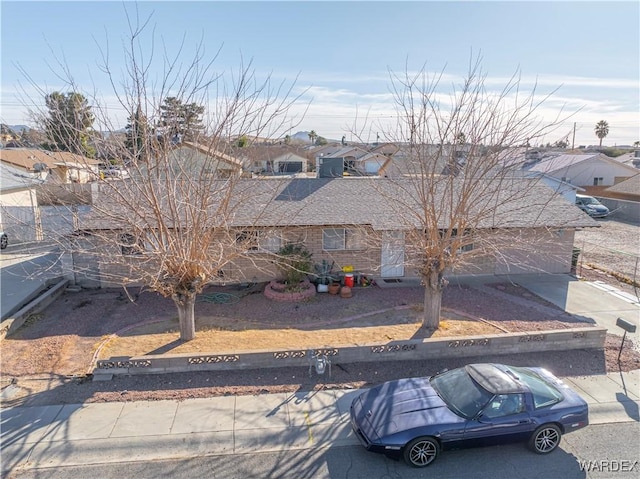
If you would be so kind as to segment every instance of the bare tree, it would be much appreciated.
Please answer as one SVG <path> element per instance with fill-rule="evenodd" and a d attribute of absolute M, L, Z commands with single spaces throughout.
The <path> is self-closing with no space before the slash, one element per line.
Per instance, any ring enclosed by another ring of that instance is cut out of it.
<path fill-rule="evenodd" d="M 440 94 L 442 75 L 430 75 L 423 69 L 414 74 L 391 75 L 391 89 L 397 108 L 397 127 L 385 133 L 385 140 L 399 144 L 401 149 L 395 158 L 396 168 L 388 173 L 390 187 L 379 181 L 371 181 L 394 207 L 398 230 L 387 234 L 386 246 L 392 251 L 404 251 L 396 259 L 396 263 L 415 269 L 425 287 L 423 326 L 429 329 L 437 329 L 439 325 L 442 293 L 448 282 L 446 276 L 453 271 L 471 263 L 473 256 L 490 255 L 499 259 L 519 241 L 523 249 L 529 238 L 516 232 L 524 217 L 533 225 L 538 211 L 545 206 L 551 192 L 541 191 L 539 203 L 523 206 L 523 199 L 532 197 L 533 188 L 542 188 L 535 179 L 525 180 L 511 161 L 510 149 L 551 132 L 559 123 L 559 118 L 543 124 L 537 117 L 537 112 L 547 97 L 536 100 L 535 90 L 527 94 L 520 91 L 520 79 L 514 75 L 499 92 L 492 92 L 486 86 L 479 59 L 471 62 L 468 74 L 459 88 L 454 86 L 451 95 Z M 510 227 L 509 244 L 501 243 L 500 229 Z M 549 242 L 555 237 L 549 232 Z"/>
<path fill-rule="evenodd" d="M 77 224 L 72 238 L 57 238 L 61 246 L 73 256 L 77 275 L 100 277 L 100 282 L 115 285 L 141 285 L 172 299 L 177 307 L 181 340 L 189 340 L 195 337 L 194 306 L 197 294 L 210 282 L 230 279 L 224 276 L 234 262 L 246 257 L 252 238 L 230 227 L 238 208 L 252 192 L 241 182 L 243 164 L 230 155 L 233 138 L 244 135 L 259 136 L 279 135 L 296 120 L 287 117 L 291 106 L 298 98 L 292 95 L 293 83 L 272 84 L 270 78 L 261 81 L 252 73 L 251 64 L 242 65 L 228 77 L 213 72 L 214 58 L 207 61 L 202 44 L 198 44 L 190 61 L 186 61 L 184 44 L 173 54 L 164 48 L 160 69 L 156 64 L 157 52 L 145 50 L 146 45 L 155 45 L 146 36 L 149 20 L 141 22 L 128 16 L 131 34 L 124 52 L 128 69 L 121 78 L 111 66 L 108 48 L 101 46 L 103 62 L 101 69 L 110 84 L 121 108 L 140 123 L 126 145 L 110 146 L 109 155 L 127 168 L 128 179 L 96 176 L 92 192 L 92 202 L 88 211 L 76 215 Z M 191 138 L 193 148 L 185 150 L 184 145 L 167 145 L 163 135 L 154 134 L 146 128 L 162 121 L 164 127 L 177 128 L 163 112 L 163 102 L 168 97 L 185 104 L 207 105 L 203 132 Z M 88 94 L 100 130 L 110 132 L 117 131 L 112 114 L 113 106 L 107 108 L 102 97 Z M 63 64 L 64 78 L 72 92 L 80 90 Z M 260 214 L 258 210 L 242 228 L 250 229 Z M 33 111 L 35 118 L 44 121 L 46 112 Z M 161 71 L 160 79 L 151 72 Z"/>

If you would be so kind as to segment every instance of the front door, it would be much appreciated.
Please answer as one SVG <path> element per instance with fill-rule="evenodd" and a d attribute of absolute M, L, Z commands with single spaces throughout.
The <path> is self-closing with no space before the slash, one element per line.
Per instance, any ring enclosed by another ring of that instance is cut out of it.
<path fill-rule="evenodd" d="M 381 277 L 385 278 L 396 277 L 400 277 L 404 276 L 404 260 L 405 238 L 403 231 L 384 231 L 382 238 L 381 265 Z"/>

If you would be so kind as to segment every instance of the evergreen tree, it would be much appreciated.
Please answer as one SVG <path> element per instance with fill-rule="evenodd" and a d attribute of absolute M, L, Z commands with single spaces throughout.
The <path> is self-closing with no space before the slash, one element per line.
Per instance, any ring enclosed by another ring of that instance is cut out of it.
<path fill-rule="evenodd" d="M 66 151 L 92 158 L 95 157 L 96 151 L 89 143 L 90 136 L 95 119 L 87 100 L 82 94 L 71 92 L 65 94 L 58 92 L 54 92 L 45 96 L 45 101 L 48 113 L 45 123 L 45 130 L 47 138 L 46 147 L 56 151 Z"/>
<path fill-rule="evenodd" d="M 158 126 L 161 128 L 166 139 L 173 141 L 175 137 L 179 135 L 184 140 L 194 140 L 203 130 L 202 116 L 204 113 L 204 107 L 195 103 L 186 104 L 176 97 L 166 97 L 161 107 L 161 118 Z"/>
<path fill-rule="evenodd" d="M 149 125 L 146 117 L 142 111 L 142 110 L 139 104 L 136 111 L 137 112 L 128 118 L 129 123 L 125 127 L 126 131 L 125 146 L 130 154 L 130 158 L 135 162 L 142 161 L 146 161 L 147 157 L 145 153 L 148 147 L 149 135 Z"/>

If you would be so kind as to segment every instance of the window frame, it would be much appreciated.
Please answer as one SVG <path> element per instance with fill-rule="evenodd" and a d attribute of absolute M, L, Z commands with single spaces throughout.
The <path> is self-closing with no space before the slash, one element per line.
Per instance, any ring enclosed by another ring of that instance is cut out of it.
<path fill-rule="evenodd" d="M 236 232 L 236 245 L 246 240 L 250 246 L 246 251 L 249 253 L 267 253 L 272 254 L 278 252 L 282 246 L 282 238 L 275 230 L 254 229 L 250 230 L 242 230 Z M 270 245 L 271 241 L 274 244 Z"/>
<path fill-rule="evenodd" d="M 366 248 L 365 234 L 358 229 L 354 228 L 339 227 L 337 228 L 322 228 L 322 251 L 349 251 L 362 250 Z M 328 247 L 327 242 L 337 240 L 339 247 Z M 331 232 L 335 233 L 341 231 L 341 234 L 334 234 L 330 236 Z"/>

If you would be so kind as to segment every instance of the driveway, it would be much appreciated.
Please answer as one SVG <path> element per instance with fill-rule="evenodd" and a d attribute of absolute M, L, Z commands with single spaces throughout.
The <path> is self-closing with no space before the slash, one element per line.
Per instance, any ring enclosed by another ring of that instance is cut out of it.
<path fill-rule="evenodd" d="M 1 319 L 3 320 L 9 317 L 34 298 L 53 281 L 62 276 L 62 269 L 59 251 L 55 246 L 44 244 L 31 243 L 10 245 L 0 254 L 0 301 Z"/>
<path fill-rule="evenodd" d="M 627 334 L 628 339 L 633 340 L 635 349 L 640 352 L 639 334 L 637 330 L 640 325 L 640 302 L 636 296 L 621 291 L 604 283 L 596 282 L 581 281 L 569 275 L 537 275 L 522 275 L 518 277 L 517 282 L 530 291 L 573 315 L 592 321 L 599 325 L 607 328 L 609 333 L 623 335 L 625 331 L 616 325 L 617 318 L 622 318 L 636 325 L 636 332 Z"/>

